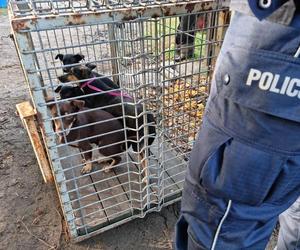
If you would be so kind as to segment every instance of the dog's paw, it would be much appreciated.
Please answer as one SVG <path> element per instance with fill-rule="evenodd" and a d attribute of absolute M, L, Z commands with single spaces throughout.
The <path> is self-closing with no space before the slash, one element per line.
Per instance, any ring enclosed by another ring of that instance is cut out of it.
<path fill-rule="evenodd" d="M 114 167 L 116 161 L 113 159 L 112 158 L 112 162 L 108 162 L 107 158 L 105 161 L 106 163 L 103 168 L 104 172 L 107 173 L 111 172 L 111 171 Z"/>
<path fill-rule="evenodd" d="M 142 182 L 146 185 L 148 185 L 148 177 L 146 175 L 142 180 Z"/>
<path fill-rule="evenodd" d="M 81 173 L 84 174 L 90 173 L 92 170 L 92 163 L 89 162 L 85 164 L 85 166 L 81 169 Z"/>
<path fill-rule="evenodd" d="M 107 164 L 104 168 L 104 172 L 107 173 L 111 172 L 111 171 L 113 167 L 114 166 L 108 165 Z"/>

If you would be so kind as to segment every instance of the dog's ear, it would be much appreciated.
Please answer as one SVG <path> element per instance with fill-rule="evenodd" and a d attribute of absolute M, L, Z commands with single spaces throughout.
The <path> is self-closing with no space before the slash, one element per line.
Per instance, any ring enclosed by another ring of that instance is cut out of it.
<path fill-rule="evenodd" d="M 61 85 L 57 87 L 54 91 L 55 93 L 59 93 L 61 91 L 62 87 Z"/>
<path fill-rule="evenodd" d="M 62 54 L 57 54 L 55 58 L 56 60 L 59 59 L 60 61 L 64 61 L 63 60 L 64 55 Z"/>
<path fill-rule="evenodd" d="M 71 103 L 72 105 L 80 109 L 84 107 L 85 105 L 85 101 L 81 100 L 72 100 Z"/>
<path fill-rule="evenodd" d="M 88 63 L 84 65 L 89 68 L 91 70 L 95 69 L 97 66 L 96 65 L 91 63 Z"/>
<path fill-rule="evenodd" d="M 79 62 L 82 60 L 84 60 L 85 56 L 84 58 L 84 55 L 80 54 L 75 54 L 74 57 L 78 63 Z"/>

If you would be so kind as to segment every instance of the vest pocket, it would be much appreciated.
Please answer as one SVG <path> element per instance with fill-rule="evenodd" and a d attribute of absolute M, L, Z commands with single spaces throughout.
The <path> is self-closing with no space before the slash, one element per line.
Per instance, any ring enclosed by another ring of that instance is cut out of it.
<path fill-rule="evenodd" d="M 251 205 L 258 205 L 264 202 L 268 195 L 271 191 L 272 185 L 280 174 L 280 173 L 285 161 L 285 157 L 260 150 L 234 139 L 230 139 L 214 151 L 215 152 L 208 158 L 203 167 L 200 175 L 201 185 L 216 196 L 219 196 L 226 199 L 230 199 L 234 202 L 239 202 Z"/>
<path fill-rule="evenodd" d="M 252 48 L 245 49 L 237 46 L 224 49 L 220 55 L 215 77 L 219 96 L 230 100 L 246 108 L 248 108 L 281 118 L 298 122 L 300 122 L 300 59 L 291 56 L 276 52 Z"/>

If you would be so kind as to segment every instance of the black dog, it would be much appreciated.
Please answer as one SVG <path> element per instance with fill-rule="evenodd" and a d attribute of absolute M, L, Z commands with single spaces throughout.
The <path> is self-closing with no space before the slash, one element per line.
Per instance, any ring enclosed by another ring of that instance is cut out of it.
<path fill-rule="evenodd" d="M 82 60 L 84 60 L 84 56 L 80 54 L 64 54 L 66 55 L 61 54 L 57 54 L 55 58 L 55 59 L 59 59 L 63 64 L 63 65 L 67 65 L 79 63 Z M 69 71 L 71 67 L 66 67 L 62 69 L 64 70 L 62 71 L 66 72 L 70 72 Z"/>
<path fill-rule="evenodd" d="M 82 89 L 78 86 L 63 86 L 59 85 L 55 90 L 56 93 L 59 93 L 61 98 L 64 99 L 68 99 L 70 98 L 84 96 L 76 99 L 81 100 L 85 102 L 85 106 L 91 108 L 93 105 L 88 97 L 84 97 L 85 94 Z"/>
<path fill-rule="evenodd" d="M 56 55 L 55 59 L 60 59 L 60 60 L 63 64 L 64 65 L 69 65 L 78 63 L 83 60 L 84 60 L 85 57 L 83 55 L 79 54 L 68 54 L 62 55 L 64 54 L 59 54 L 57 55 Z M 107 85 L 108 88 L 117 89 L 120 87 L 112 81 L 112 80 L 107 77 L 104 77 L 105 76 L 97 73 L 98 72 L 93 72 L 94 76 L 99 77 L 103 77 L 102 79 L 103 84 Z M 87 63 L 86 66 L 92 70 L 96 68 L 96 65 L 95 65 L 91 63 Z M 72 66 L 68 67 L 64 67 L 63 70 L 66 73 L 68 73 L 72 67 Z"/>
<path fill-rule="evenodd" d="M 84 80 L 78 84 L 85 94 L 90 94 L 97 93 L 99 94 L 88 97 L 89 101 L 88 103 L 89 108 L 104 107 L 105 110 L 114 116 L 120 118 L 120 121 L 123 121 L 123 114 L 122 99 L 123 97 L 123 102 L 126 127 L 128 127 L 126 134 L 130 142 L 129 146 L 131 145 L 134 151 L 138 151 L 138 147 L 143 148 L 145 139 L 141 140 L 144 136 L 144 118 L 142 114 L 143 110 L 143 106 L 140 104 L 133 104 L 133 100 L 130 96 L 126 95 L 121 96 L 120 90 L 114 90 L 114 92 L 101 92 L 104 91 L 109 91 L 113 89 L 107 87 L 100 79 L 95 79 L 95 75 L 88 66 L 74 66 L 68 73 L 58 77 L 61 82 L 79 81 Z M 151 145 L 155 138 L 156 133 L 154 116 L 148 112 L 147 117 L 147 125 L 149 137 L 148 144 Z M 70 90 L 68 95 L 63 95 L 62 90 L 60 93 L 62 99 L 70 96 L 79 92 Z M 106 107 L 110 105 L 115 105 L 111 107 Z"/>

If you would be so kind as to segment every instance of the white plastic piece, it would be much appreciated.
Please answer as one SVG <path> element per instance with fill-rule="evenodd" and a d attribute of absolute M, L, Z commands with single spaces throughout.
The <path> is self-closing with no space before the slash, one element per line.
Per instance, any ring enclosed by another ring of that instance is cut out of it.
<path fill-rule="evenodd" d="M 259 6 L 262 8 L 266 9 L 270 7 L 272 2 L 271 0 L 259 0 Z"/>
<path fill-rule="evenodd" d="M 220 231 L 224 222 L 226 219 L 230 211 L 232 204 L 232 200 L 229 200 L 225 213 L 220 222 L 217 228 L 217 230 L 215 234 L 211 249 L 209 250 L 215 250 Z"/>

